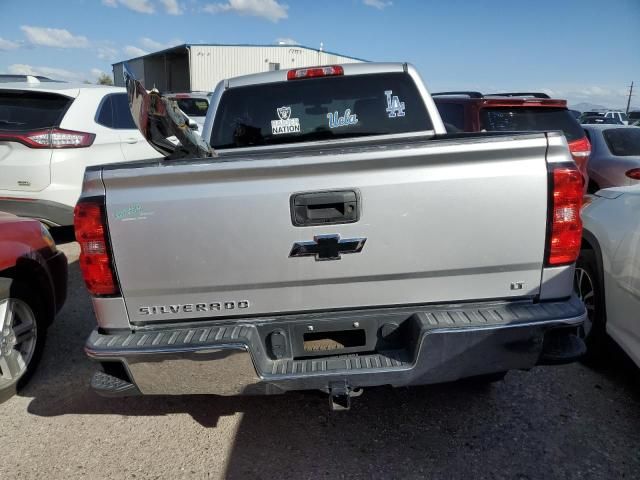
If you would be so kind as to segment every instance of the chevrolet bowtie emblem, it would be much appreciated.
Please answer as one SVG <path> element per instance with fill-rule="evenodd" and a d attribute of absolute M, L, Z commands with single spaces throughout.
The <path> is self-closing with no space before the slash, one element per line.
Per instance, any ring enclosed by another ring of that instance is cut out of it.
<path fill-rule="evenodd" d="M 358 253 L 362 251 L 367 238 L 358 238 L 342 239 L 336 234 L 330 235 L 321 235 L 315 236 L 313 241 L 299 242 L 295 242 L 288 257 L 294 257 L 315 256 L 315 261 L 334 260 L 340 260 L 342 254 Z"/>

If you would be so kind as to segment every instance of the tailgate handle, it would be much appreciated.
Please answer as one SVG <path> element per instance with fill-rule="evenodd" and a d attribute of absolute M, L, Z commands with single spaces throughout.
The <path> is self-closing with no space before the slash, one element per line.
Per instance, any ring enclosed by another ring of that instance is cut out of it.
<path fill-rule="evenodd" d="M 298 226 L 305 226 L 335 224 L 350 223 L 358 221 L 359 217 L 359 204 L 357 191 L 348 190 L 346 191 L 335 191 L 304 193 L 294 194 L 291 198 L 291 212 L 293 225 Z"/>

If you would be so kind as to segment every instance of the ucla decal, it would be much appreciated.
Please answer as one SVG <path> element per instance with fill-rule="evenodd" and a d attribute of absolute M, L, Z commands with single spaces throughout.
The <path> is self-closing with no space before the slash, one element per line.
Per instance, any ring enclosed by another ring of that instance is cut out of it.
<path fill-rule="evenodd" d="M 332 113 L 328 113 L 327 116 L 329 120 L 329 128 L 335 128 L 353 125 L 357 124 L 358 122 L 357 114 L 352 114 L 350 109 L 345 109 L 344 115 L 340 116 L 338 110 Z"/>
<path fill-rule="evenodd" d="M 392 95 L 392 90 L 388 90 L 384 92 L 386 96 L 387 106 L 386 110 L 389 118 L 401 117 L 405 117 L 405 103 L 400 101 L 398 95 Z"/>
<path fill-rule="evenodd" d="M 271 120 L 272 134 L 275 135 L 290 133 L 300 133 L 301 130 L 299 120 L 298 118 L 291 118 L 291 107 L 285 106 L 276 109 L 279 120 Z"/>

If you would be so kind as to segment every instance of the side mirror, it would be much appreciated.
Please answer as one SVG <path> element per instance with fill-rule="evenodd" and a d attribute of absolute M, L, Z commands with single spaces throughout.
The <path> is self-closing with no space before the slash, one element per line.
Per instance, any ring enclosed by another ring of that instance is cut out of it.
<path fill-rule="evenodd" d="M 199 126 L 193 119 L 189 118 L 189 128 L 194 131 L 198 131 L 199 130 Z"/>

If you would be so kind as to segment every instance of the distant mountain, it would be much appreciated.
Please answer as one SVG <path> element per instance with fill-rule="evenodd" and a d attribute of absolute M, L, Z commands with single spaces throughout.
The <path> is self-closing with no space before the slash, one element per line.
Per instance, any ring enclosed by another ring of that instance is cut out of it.
<path fill-rule="evenodd" d="M 612 108 L 607 107 L 602 105 L 585 102 L 580 102 L 582 103 L 573 104 L 569 106 L 570 109 L 577 110 L 581 112 L 592 111 L 608 111 L 606 110 L 623 111 L 623 113 L 626 109 L 626 104 L 624 107 Z M 640 107 L 632 105 L 629 111 L 640 110 Z"/>
<path fill-rule="evenodd" d="M 569 109 L 570 108 L 581 112 L 590 111 L 604 111 L 609 110 L 609 108 L 601 105 L 589 103 L 587 102 L 582 102 L 574 105 L 570 105 Z"/>

